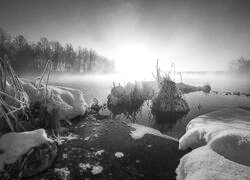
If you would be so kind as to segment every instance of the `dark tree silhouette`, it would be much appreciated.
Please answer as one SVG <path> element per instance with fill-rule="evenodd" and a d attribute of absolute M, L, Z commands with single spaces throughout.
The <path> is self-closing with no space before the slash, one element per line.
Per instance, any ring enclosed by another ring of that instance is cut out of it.
<path fill-rule="evenodd" d="M 99 55 L 95 50 L 79 47 L 75 50 L 70 42 L 64 46 L 57 41 L 49 41 L 46 37 L 42 37 L 38 42 L 34 42 L 30 43 L 23 35 L 19 35 L 13 38 L 6 32 L 0 28 L 0 57 L 8 56 L 12 65 L 14 69 L 17 73 L 34 72 L 40 73 L 45 66 L 48 60 L 51 60 L 53 64 L 53 70 L 63 72 L 81 72 L 85 73 L 96 72 L 106 72 L 104 73 L 115 71 L 114 62 L 106 58 Z"/>

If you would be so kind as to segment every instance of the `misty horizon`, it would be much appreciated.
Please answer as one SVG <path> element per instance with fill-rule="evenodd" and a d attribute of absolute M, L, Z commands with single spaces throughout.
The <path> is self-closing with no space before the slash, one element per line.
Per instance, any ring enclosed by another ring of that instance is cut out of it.
<path fill-rule="evenodd" d="M 233 0 L 227 1 L 151 1 L 142 0 L 136 1 L 115 1 L 111 0 L 101 1 L 22 1 L 7 1 L 3 0 L 0 9 L 0 26 L 9 33 L 14 36 L 21 34 L 25 36 L 29 42 L 36 42 L 42 37 L 46 37 L 50 40 L 56 40 L 63 44 L 71 43 L 75 50 L 78 46 L 95 49 L 99 54 L 115 61 L 118 72 L 128 68 L 132 71 L 136 71 L 139 65 L 143 64 L 145 71 L 152 71 L 155 65 L 156 59 L 159 59 L 162 67 L 170 67 L 172 63 L 175 63 L 177 71 L 224 71 L 228 69 L 228 63 L 242 56 L 250 60 L 250 20 L 249 1 L 238 1 Z"/>

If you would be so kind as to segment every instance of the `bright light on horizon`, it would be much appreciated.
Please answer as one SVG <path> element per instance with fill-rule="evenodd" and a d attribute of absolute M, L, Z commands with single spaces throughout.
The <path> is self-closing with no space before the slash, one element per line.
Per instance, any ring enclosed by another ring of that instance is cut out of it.
<path fill-rule="evenodd" d="M 132 76 L 141 76 L 145 75 L 154 71 L 155 66 L 156 58 L 151 50 L 147 46 L 140 44 L 133 43 L 129 44 L 121 45 L 118 49 L 115 54 L 115 58 L 116 60 L 115 62 L 117 71 L 119 72 L 128 74 Z"/>

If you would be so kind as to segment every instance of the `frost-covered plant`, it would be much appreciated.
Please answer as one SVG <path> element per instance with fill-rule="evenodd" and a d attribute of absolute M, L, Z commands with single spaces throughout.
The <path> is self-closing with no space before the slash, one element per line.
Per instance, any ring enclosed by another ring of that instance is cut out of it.
<path fill-rule="evenodd" d="M 171 78 L 170 75 L 173 72 L 163 73 L 161 72 L 159 67 L 158 66 L 158 61 L 157 59 L 156 72 L 156 76 L 153 77 L 158 81 L 159 91 L 157 95 L 152 101 L 152 111 L 154 114 L 163 112 L 167 113 L 168 112 L 185 112 L 189 111 L 189 108 L 187 103 L 182 97 L 182 96 L 181 92 L 177 89 L 176 84 Z"/>

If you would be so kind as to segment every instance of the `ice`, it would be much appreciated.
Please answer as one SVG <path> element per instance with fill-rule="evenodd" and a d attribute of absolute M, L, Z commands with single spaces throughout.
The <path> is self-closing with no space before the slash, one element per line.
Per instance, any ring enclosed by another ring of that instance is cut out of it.
<path fill-rule="evenodd" d="M 96 175 L 102 173 L 103 169 L 103 167 L 99 165 L 95 166 L 92 166 L 91 174 L 92 173 L 94 175 Z"/>
<path fill-rule="evenodd" d="M 116 158 L 120 158 L 124 157 L 124 154 L 121 152 L 116 152 L 115 155 Z"/>
<path fill-rule="evenodd" d="M 131 131 L 130 136 L 134 139 L 136 140 L 139 139 L 143 138 L 145 134 L 149 134 L 153 135 L 167 139 L 172 140 L 178 142 L 178 139 L 169 136 L 161 133 L 160 131 L 149 127 L 137 124 L 132 123 L 128 123 L 128 127 L 129 126 L 135 129 L 136 130 Z"/>
<path fill-rule="evenodd" d="M 40 145 L 47 142 L 53 142 L 52 140 L 48 138 L 46 133 L 44 129 L 36 129 L 38 130 L 16 133 L 18 132 L 13 132 L 5 134 L 0 138 L 0 150 L 4 152 L 0 155 L 0 171 L 2 171 L 4 167 L 4 164 L 11 164 L 17 161 L 19 157 L 25 154 L 32 148 Z"/>
<path fill-rule="evenodd" d="M 199 179 L 223 179 L 227 180 L 242 179 L 249 179 L 250 175 L 250 111 L 245 110 L 238 108 L 227 108 L 224 109 L 205 114 L 194 119 L 187 125 L 187 131 L 184 136 L 180 139 L 179 146 L 180 149 L 195 148 L 193 151 L 187 154 L 180 160 L 180 164 L 176 170 L 178 180 Z"/>
<path fill-rule="evenodd" d="M 198 148 L 187 154 L 183 157 L 181 158 L 180 163 L 176 171 L 177 176 L 177 180 L 212 180 L 245 180 L 249 179 L 250 175 L 250 167 L 237 163 L 227 159 L 220 155 L 215 152 L 207 146 L 203 146 Z"/>

